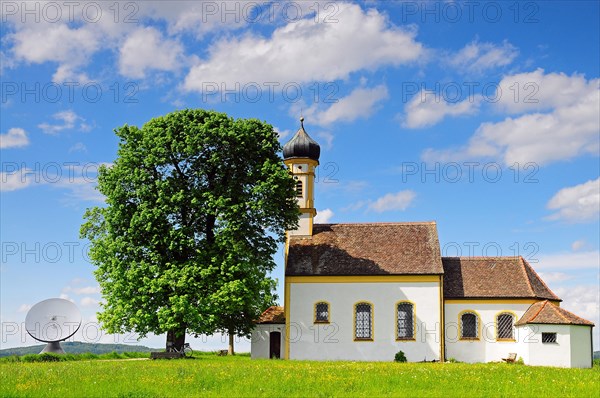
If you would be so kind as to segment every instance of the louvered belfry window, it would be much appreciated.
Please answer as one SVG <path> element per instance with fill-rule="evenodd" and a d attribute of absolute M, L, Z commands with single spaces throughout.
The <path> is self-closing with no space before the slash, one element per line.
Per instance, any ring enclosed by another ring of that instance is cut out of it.
<path fill-rule="evenodd" d="M 296 196 L 298 197 L 302 197 L 303 195 L 303 185 L 302 181 L 298 180 L 296 182 Z"/>
<path fill-rule="evenodd" d="M 513 339 L 513 314 L 503 313 L 497 316 L 497 339 Z"/>
<path fill-rule="evenodd" d="M 355 307 L 355 339 L 372 339 L 372 308 L 371 304 L 367 303 L 358 303 Z"/>
<path fill-rule="evenodd" d="M 412 339 L 414 336 L 414 329 L 413 304 L 405 302 L 397 304 L 397 339 Z"/>
<path fill-rule="evenodd" d="M 464 313 L 461 317 L 461 338 L 467 338 L 465 339 L 474 338 L 478 338 L 478 324 L 477 315 L 473 313 Z"/>
<path fill-rule="evenodd" d="M 329 322 L 329 307 L 328 303 L 324 302 L 320 302 L 316 304 L 315 309 L 315 321 L 318 322 Z"/>

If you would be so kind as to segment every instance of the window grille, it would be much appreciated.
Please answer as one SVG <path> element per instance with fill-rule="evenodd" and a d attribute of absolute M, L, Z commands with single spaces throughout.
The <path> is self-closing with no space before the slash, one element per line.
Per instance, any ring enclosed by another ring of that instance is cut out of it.
<path fill-rule="evenodd" d="M 478 322 L 477 315 L 473 313 L 464 313 L 461 317 L 461 338 L 478 338 Z"/>
<path fill-rule="evenodd" d="M 372 306 L 367 303 L 360 303 L 355 306 L 355 339 L 372 339 Z"/>
<path fill-rule="evenodd" d="M 320 302 L 316 304 L 315 313 L 315 321 L 318 322 L 329 322 L 329 305 L 324 302 Z"/>
<path fill-rule="evenodd" d="M 414 336 L 414 327 L 413 304 L 409 303 L 399 303 L 397 307 L 397 339 L 412 339 Z"/>
<path fill-rule="evenodd" d="M 513 315 L 504 313 L 497 316 L 497 337 L 500 339 L 513 339 Z"/>
<path fill-rule="evenodd" d="M 557 341 L 557 333 L 542 333 L 542 343 L 556 343 Z"/>

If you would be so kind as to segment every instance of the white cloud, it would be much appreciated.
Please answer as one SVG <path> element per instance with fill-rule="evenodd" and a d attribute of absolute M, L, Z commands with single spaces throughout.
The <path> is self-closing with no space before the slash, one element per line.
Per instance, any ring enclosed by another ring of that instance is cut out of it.
<path fill-rule="evenodd" d="M 24 129 L 20 128 L 10 128 L 6 134 L 0 134 L 0 148 L 5 149 L 9 148 L 22 147 L 29 145 L 29 140 L 26 133 Z"/>
<path fill-rule="evenodd" d="M 493 43 L 481 43 L 476 40 L 474 40 L 456 53 L 450 56 L 447 61 L 451 66 L 461 71 L 465 71 L 473 73 L 480 73 L 493 68 L 509 65 L 515 59 L 518 54 L 518 50 L 511 44 L 505 41 L 500 46 Z"/>
<path fill-rule="evenodd" d="M 569 280 L 573 278 L 573 276 L 571 275 L 560 272 L 538 272 L 539 275 L 544 282 L 548 284 L 557 282 L 561 282 Z"/>
<path fill-rule="evenodd" d="M 94 307 L 98 305 L 99 303 L 99 301 L 91 297 L 83 297 L 80 301 L 82 307 Z"/>
<path fill-rule="evenodd" d="M 576 269 L 600 269 L 600 253 L 597 249 L 596 251 L 566 252 L 551 253 L 549 254 L 539 256 L 539 262 L 535 266 L 535 270 L 542 270 L 559 269 L 564 271 L 568 271 Z"/>
<path fill-rule="evenodd" d="M 572 243 L 571 247 L 573 251 L 577 251 L 581 249 L 586 245 L 586 241 L 584 240 L 577 240 Z"/>
<path fill-rule="evenodd" d="M 24 313 L 29 311 L 32 307 L 32 305 L 28 304 L 21 304 L 17 310 L 18 313 Z"/>
<path fill-rule="evenodd" d="M 31 170 L 24 168 L 19 169 L 14 172 L 0 172 L 0 192 L 5 192 L 14 191 L 18 190 L 23 189 L 31 185 L 35 173 Z"/>
<path fill-rule="evenodd" d="M 554 220 L 562 220 L 575 223 L 582 222 L 590 222 L 598 219 L 600 212 L 600 178 L 574 186 L 565 188 L 557 192 L 550 200 L 546 208 L 557 211 L 547 218 Z"/>
<path fill-rule="evenodd" d="M 415 192 L 409 190 L 406 190 L 395 193 L 389 193 L 369 204 L 368 209 L 378 212 L 393 211 L 403 211 L 412 203 L 416 196 Z"/>
<path fill-rule="evenodd" d="M 87 294 L 85 295 L 94 294 L 99 294 L 101 291 L 100 286 L 90 286 L 78 287 L 66 286 L 62 291 L 63 293 L 67 293 L 72 292 L 78 295 L 82 295 Z"/>
<path fill-rule="evenodd" d="M 336 15 L 337 23 L 324 23 L 325 13 L 317 14 L 318 22 L 313 17 L 292 22 L 275 30 L 269 38 L 248 34 L 242 37 L 233 37 L 217 41 L 210 50 L 208 58 L 193 66 L 185 79 L 184 88 L 189 91 L 203 91 L 206 82 L 225 84 L 228 89 L 235 88 L 235 84 L 277 82 L 280 88 L 287 83 L 303 83 L 315 81 L 331 81 L 347 78 L 350 73 L 364 69 L 374 69 L 383 65 L 399 65 L 417 61 L 425 53 L 422 45 L 415 41 L 415 32 L 391 25 L 386 16 L 373 9 L 365 11 L 358 5 L 346 3 L 335 3 L 339 11 Z"/>
<path fill-rule="evenodd" d="M 289 136 L 292 132 L 289 130 L 282 130 L 275 126 L 273 126 L 274 131 L 278 134 L 278 138 L 281 140 L 282 140 Z"/>
<path fill-rule="evenodd" d="M 481 101 L 479 97 L 473 98 L 467 98 L 460 102 L 452 103 L 448 102 L 439 94 L 432 91 L 422 90 L 410 100 L 405 107 L 403 118 L 403 126 L 409 128 L 422 128 L 431 126 L 436 124 L 447 116 L 456 116 L 473 114 L 477 112 Z"/>
<path fill-rule="evenodd" d="M 38 125 L 38 126 L 44 133 L 48 134 L 55 135 L 59 133 L 64 130 L 69 130 L 75 128 L 76 122 L 86 120 L 79 116 L 74 112 L 70 110 L 62 111 L 55 114 L 52 117 L 62 123 L 56 124 L 52 124 L 45 122 Z M 84 127 L 87 126 L 82 124 Z"/>
<path fill-rule="evenodd" d="M 61 293 L 59 296 L 59 298 L 70 301 L 74 303 L 76 302 L 71 298 L 70 297 L 70 296 L 64 293 Z"/>
<path fill-rule="evenodd" d="M 573 106 L 579 104 L 589 95 L 598 95 L 600 79 L 586 80 L 585 76 L 579 74 L 567 75 L 563 73 L 545 73 L 543 69 L 539 68 L 534 71 L 504 76 L 498 85 L 499 88 L 497 92 L 498 101 L 493 104 L 499 110 L 512 114 L 536 111 L 548 111 L 553 109 Z"/>
<path fill-rule="evenodd" d="M 77 142 L 69 148 L 68 152 L 70 153 L 75 152 L 82 152 L 87 153 L 88 151 L 86 145 L 81 142 Z"/>
<path fill-rule="evenodd" d="M 85 75 L 74 72 L 81 66 L 89 62 L 89 57 L 99 49 L 101 44 L 99 34 L 93 24 L 85 24 L 78 28 L 71 29 L 64 23 L 41 23 L 37 24 L 16 24 L 20 28 L 15 32 L 7 35 L 8 42 L 12 44 L 11 53 L 17 61 L 40 64 L 47 62 L 54 62 L 60 64 L 53 78 L 54 82 L 61 82 L 75 78 L 79 81 L 86 80 Z"/>
<path fill-rule="evenodd" d="M 507 166 L 517 162 L 523 164 L 531 162 L 541 165 L 574 158 L 586 154 L 597 154 L 600 149 L 600 119 L 597 114 L 600 107 L 600 78 L 586 81 L 581 75 L 566 76 L 562 74 L 550 74 L 544 75 L 542 69 L 531 73 L 504 77 L 499 87 L 506 87 L 496 108 L 509 112 L 536 111 L 515 117 L 507 117 L 503 121 L 482 123 L 466 145 L 462 147 L 440 150 L 428 149 L 423 152 L 422 157 L 424 161 L 437 161 L 462 160 L 474 158 L 486 158 L 502 159 Z M 515 101 L 508 87 L 515 84 L 524 88 L 528 83 L 531 90 L 540 89 L 528 99 L 535 102 L 528 103 L 521 94 L 519 101 Z M 550 110 L 541 114 L 540 110 Z M 571 82 L 575 90 L 570 87 Z"/>
<path fill-rule="evenodd" d="M 324 223 L 329 223 L 331 219 L 334 215 L 334 213 L 331 209 L 327 208 L 328 209 L 320 210 L 318 211 L 316 216 L 314 220 L 315 223 L 326 224 Z"/>
<path fill-rule="evenodd" d="M 156 29 L 152 27 L 140 28 L 130 33 L 120 49 L 119 64 L 119 72 L 124 76 L 134 78 L 144 78 L 147 72 L 152 70 L 163 71 L 173 71 L 179 69 L 183 63 L 183 46 L 175 40 L 170 40 L 163 38 L 162 34 Z"/>
<path fill-rule="evenodd" d="M 314 112 L 314 119 L 317 124 L 327 126 L 337 122 L 351 122 L 359 118 L 367 118 L 375 112 L 377 104 L 388 98 L 388 91 L 386 85 L 381 85 L 371 88 L 366 88 L 360 87 L 355 89 L 347 96 L 338 100 L 325 110 Z M 306 114 L 310 116 L 311 111 L 307 109 Z"/>

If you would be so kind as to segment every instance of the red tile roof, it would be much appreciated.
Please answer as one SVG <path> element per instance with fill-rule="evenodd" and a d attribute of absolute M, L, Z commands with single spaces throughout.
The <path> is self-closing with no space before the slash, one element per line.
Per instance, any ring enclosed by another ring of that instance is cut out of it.
<path fill-rule="evenodd" d="M 520 257 L 446 257 L 442 258 L 444 270 L 444 299 L 481 298 L 524 298 L 545 299 L 560 301 L 560 298 L 551 291 L 527 262 Z"/>
<path fill-rule="evenodd" d="M 284 307 L 278 306 L 271 306 L 263 312 L 259 318 L 256 322 L 258 324 L 285 324 L 285 318 Z"/>
<path fill-rule="evenodd" d="M 435 222 L 421 222 L 417 223 L 368 223 L 346 224 L 314 224 L 312 236 L 290 236 L 286 270 L 286 276 L 311 275 L 371 275 L 442 274 L 443 272 L 436 226 Z"/>
<path fill-rule="evenodd" d="M 579 317 L 572 313 L 551 303 L 547 300 L 545 300 L 532 304 L 521 318 L 514 324 L 517 326 L 528 324 L 559 324 L 595 326 L 592 322 Z"/>

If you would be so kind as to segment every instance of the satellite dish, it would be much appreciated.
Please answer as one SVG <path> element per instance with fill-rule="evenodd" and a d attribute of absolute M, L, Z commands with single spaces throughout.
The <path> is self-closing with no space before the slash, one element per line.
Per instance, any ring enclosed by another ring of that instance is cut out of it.
<path fill-rule="evenodd" d="M 65 353 L 60 344 L 60 341 L 64 341 L 75 334 L 81 325 L 81 313 L 75 304 L 68 300 L 57 298 L 52 298 L 40 302 L 34 305 L 29 311 L 25 320 L 25 327 L 27 332 L 36 340 L 49 343 L 40 353 Z"/>

